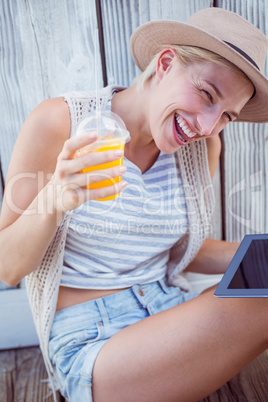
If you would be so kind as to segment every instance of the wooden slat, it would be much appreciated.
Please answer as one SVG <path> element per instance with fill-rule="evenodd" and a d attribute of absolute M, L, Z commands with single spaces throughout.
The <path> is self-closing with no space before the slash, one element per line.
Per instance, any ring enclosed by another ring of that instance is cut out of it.
<path fill-rule="evenodd" d="M 55 0 L 28 0 L 27 2 L 19 0 L 1 0 L 0 5 L 1 22 L 0 27 L 0 42 L 1 54 L 6 56 L 0 58 L 0 81 L 1 85 L 0 98 L 0 109 L 1 121 L 0 144 L 1 159 L 4 177 L 5 179 L 12 150 L 20 129 L 28 114 L 44 99 L 57 96 L 67 91 L 84 90 L 95 88 L 94 66 L 94 32 L 96 25 L 95 0 L 81 0 L 74 2 L 63 0 L 55 4 Z"/>
<path fill-rule="evenodd" d="M 2 201 L 4 190 L 4 180 L 2 170 L 1 153 L 0 151 L 0 210 L 1 212 L 2 205 Z"/>
<path fill-rule="evenodd" d="M 9 351 L 1 351 L 0 354 L 0 402 L 14 402 L 14 391 L 13 384 L 15 383 L 16 375 L 16 352 L 13 350 Z"/>
<path fill-rule="evenodd" d="M 24 401 L 39 402 L 44 401 L 51 402 L 53 401 L 53 397 L 47 383 L 47 375 L 40 350 L 35 348 L 30 348 L 26 349 L 21 349 L 16 351 L 16 362 L 17 366 L 16 377 L 16 382 L 14 388 L 14 401 Z M 58 401 L 60 400 L 60 396 L 58 393 Z"/>
<path fill-rule="evenodd" d="M 170 1 L 162 0 L 130 0 L 126 2 L 121 0 L 102 0 L 101 2 L 103 21 L 105 52 L 108 74 L 108 83 L 129 86 L 136 75 L 140 72 L 134 64 L 129 47 L 129 40 L 132 32 L 141 24 L 154 19 L 175 19 L 179 21 L 184 21 L 191 15 L 198 10 L 213 6 L 213 0 L 191 0 L 187 1 L 181 0 L 174 0 Z"/>
<path fill-rule="evenodd" d="M 267 141 L 267 129 L 268 125 L 263 124 L 259 126 L 252 124 L 235 123 L 227 129 L 224 135 L 225 149 L 225 163 L 226 167 L 225 172 L 225 177 L 226 211 L 225 209 L 227 239 L 237 241 L 241 240 L 246 233 L 264 233 L 268 231 L 267 219 L 267 198 L 268 194 L 267 181 L 267 165 L 266 161 L 268 156 Z"/>
<path fill-rule="evenodd" d="M 218 390 L 208 397 L 200 402 L 266 402 L 268 393 L 268 351 L 266 351 L 246 367 L 236 376 Z"/>
<path fill-rule="evenodd" d="M 240 241 L 245 234 L 254 233 L 264 233 L 268 232 L 268 211 L 267 207 L 268 197 L 268 184 L 267 180 L 268 170 L 267 162 L 268 156 L 268 124 L 234 123 L 228 126 L 223 136 L 225 149 L 225 180 L 224 187 L 225 199 L 226 239 L 232 241 Z M 220 0 L 217 4 L 221 7 L 236 12 L 248 20 L 263 31 L 267 36 L 268 32 L 268 22 L 267 18 L 268 6 L 268 0 Z M 268 75 L 268 65 L 266 65 L 266 75 Z"/>
<path fill-rule="evenodd" d="M 47 375 L 40 350 L 36 347 L 16 350 L 2 351 L 0 353 L 0 401 L 3 402 L 54 402 L 47 380 Z M 59 393 L 57 393 L 57 402 L 64 401 L 61 397 Z"/>
<path fill-rule="evenodd" d="M 215 196 L 215 209 L 212 220 L 211 225 L 211 229 L 210 233 L 207 233 L 207 237 L 209 237 L 220 240 L 222 239 L 222 207 L 221 196 L 222 198 L 221 185 L 220 164 L 218 164 L 213 180 L 213 184 Z"/>

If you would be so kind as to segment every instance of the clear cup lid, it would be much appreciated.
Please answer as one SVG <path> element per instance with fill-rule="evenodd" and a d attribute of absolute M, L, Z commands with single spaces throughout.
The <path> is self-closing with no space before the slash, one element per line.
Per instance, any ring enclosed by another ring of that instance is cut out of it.
<path fill-rule="evenodd" d="M 100 142 L 109 140 L 110 141 L 116 140 L 120 139 L 126 143 L 130 140 L 130 135 L 126 128 L 125 124 L 121 118 L 116 114 L 110 111 L 91 112 L 86 118 L 84 118 L 78 126 L 76 133 L 76 135 L 80 135 L 87 132 L 89 133 L 94 131 L 98 133 L 98 138 L 96 142 Z"/>

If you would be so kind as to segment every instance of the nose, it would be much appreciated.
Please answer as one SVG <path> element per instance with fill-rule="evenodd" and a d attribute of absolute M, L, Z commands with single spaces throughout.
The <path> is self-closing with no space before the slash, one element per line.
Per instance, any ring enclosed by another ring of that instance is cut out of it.
<path fill-rule="evenodd" d="M 207 136 L 211 135 L 215 133 L 215 129 L 219 123 L 221 119 L 222 115 L 222 111 L 218 109 L 214 109 L 214 110 L 210 109 L 209 111 L 207 110 L 202 113 L 198 114 L 197 121 L 201 135 L 206 136 Z"/>

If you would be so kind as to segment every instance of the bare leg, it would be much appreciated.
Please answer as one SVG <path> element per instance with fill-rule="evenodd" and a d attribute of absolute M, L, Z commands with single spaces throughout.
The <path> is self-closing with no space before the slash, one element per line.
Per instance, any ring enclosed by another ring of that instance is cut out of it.
<path fill-rule="evenodd" d="M 220 387 L 241 370 L 247 364 L 268 347 L 268 299 L 219 299 L 213 296 L 213 292 L 208 292 L 181 305 L 149 317 L 124 329 L 111 338 L 104 346 L 97 358 L 93 372 L 93 396 L 94 402 L 143 402 L 198 401 Z"/>

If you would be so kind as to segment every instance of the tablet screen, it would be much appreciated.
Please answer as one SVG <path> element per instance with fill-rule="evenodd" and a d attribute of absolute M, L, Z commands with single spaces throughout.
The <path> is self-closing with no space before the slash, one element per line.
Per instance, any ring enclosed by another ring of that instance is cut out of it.
<path fill-rule="evenodd" d="M 255 289 L 268 288 L 268 239 L 260 239 L 258 240 L 252 240 L 247 250 L 232 279 L 229 284 L 228 289 Z"/>
<path fill-rule="evenodd" d="M 216 289 L 214 295 L 218 297 L 268 297 L 268 234 L 252 234 L 248 235 L 245 235 L 236 253 Z"/>

